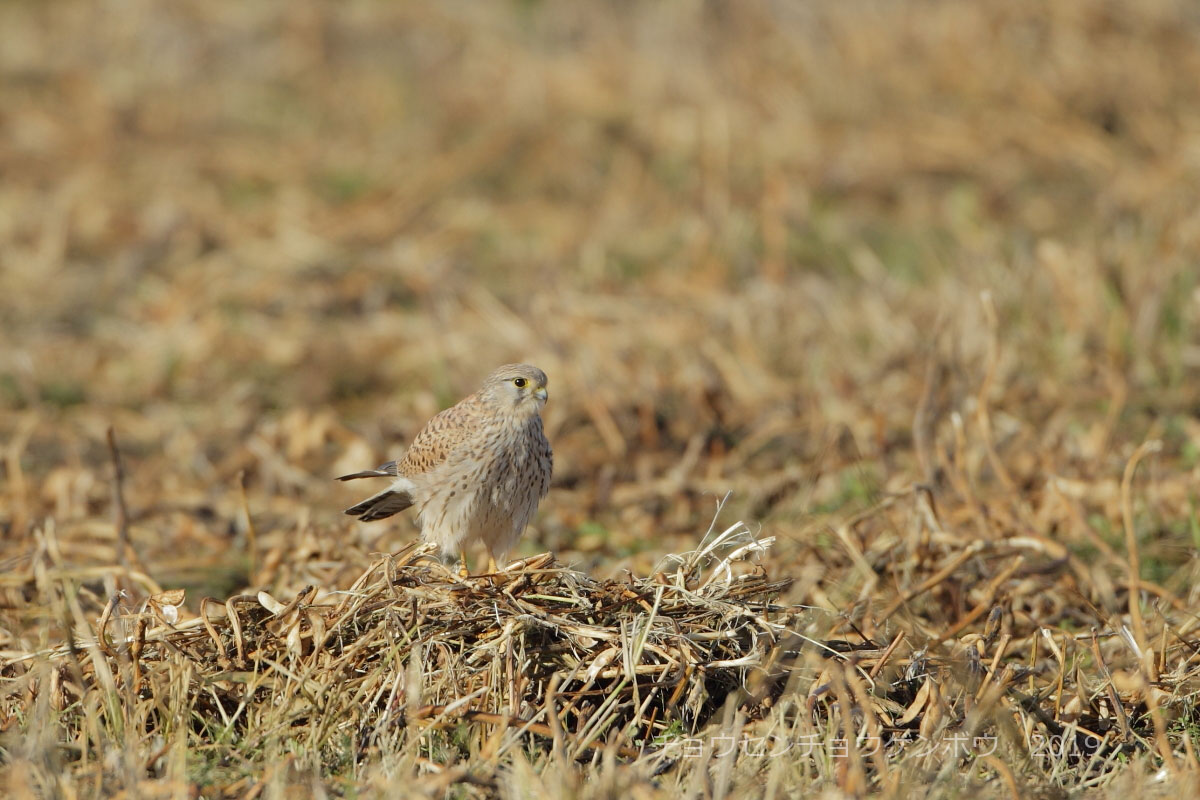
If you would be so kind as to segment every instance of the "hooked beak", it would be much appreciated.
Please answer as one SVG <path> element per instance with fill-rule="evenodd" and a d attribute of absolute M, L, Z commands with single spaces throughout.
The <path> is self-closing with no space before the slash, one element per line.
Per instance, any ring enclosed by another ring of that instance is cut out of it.
<path fill-rule="evenodd" d="M 535 390 L 534 396 L 544 403 L 548 398 L 548 392 L 546 387 L 542 386 Z"/>

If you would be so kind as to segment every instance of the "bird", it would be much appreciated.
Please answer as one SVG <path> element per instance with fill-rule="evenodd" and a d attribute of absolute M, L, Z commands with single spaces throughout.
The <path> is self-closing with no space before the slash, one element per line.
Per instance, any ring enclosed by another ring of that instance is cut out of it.
<path fill-rule="evenodd" d="M 545 435 L 541 412 L 548 399 L 546 372 L 530 364 L 507 364 L 491 372 L 477 391 L 429 420 L 401 459 L 337 478 L 340 482 L 368 478 L 391 478 L 389 487 L 346 509 L 344 513 L 365 522 L 388 518 L 412 506 L 424 541 L 438 544 L 444 559 L 459 553 L 459 576 L 467 577 L 465 545 L 482 540 L 489 554 L 488 573 L 496 574 L 498 564 L 517 542 L 549 489 L 553 468 L 553 451 Z"/>

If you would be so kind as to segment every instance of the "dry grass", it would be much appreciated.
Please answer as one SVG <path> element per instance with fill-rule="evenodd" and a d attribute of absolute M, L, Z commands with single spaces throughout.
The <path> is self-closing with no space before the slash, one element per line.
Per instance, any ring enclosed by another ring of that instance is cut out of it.
<path fill-rule="evenodd" d="M 738 523 L 651 580 L 601 582 L 554 564 L 549 553 L 512 564 L 502 574 L 463 579 L 432 558 L 430 545 L 412 546 L 376 562 L 346 590 L 331 592 L 308 586 L 286 605 L 265 594 L 232 596 L 225 604 L 201 602 L 199 616 L 180 622 L 181 591 L 147 597 L 136 614 L 102 616 L 95 635 L 11 662 L 24 679 L 14 714 L 30 713 L 30 726 L 65 729 L 73 739 L 98 731 L 153 731 L 161 746 L 141 765 L 174 781 L 185 780 L 189 765 L 170 756 L 238 741 L 247 753 L 263 752 L 268 762 L 304 753 L 326 766 L 344 768 L 382 755 L 411 769 L 419 763 L 446 779 L 493 783 L 489 777 L 454 763 L 491 767 L 530 744 L 522 736 L 535 734 L 564 761 L 610 751 L 628 759 L 657 753 L 681 723 L 698 728 L 787 642 L 796 643 L 788 608 L 770 602 L 788 583 L 767 581 L 761 571 L 733 574 L 737 563 L 767 547 Z M 213 765 L 211 777 L 227 771 L 240 779 L 221 787 L 223 795 L 249 787 L 241 769 Z M 93 698 L 106 693 L 116 702 L 91 707 Z M 103 786 L 103 764 L 93 776 Z"/>
<path fill-rule="evenodd" d="M 0 659 L 0 748 L 7 796 L 672 796 L 789 795 L 1188 796 L 1197 792 L 1200 498 L 1200 226 L 1194 188 L 1200 181 L 1200 21 L 1188 3 L 1006 2 L 626 4 L 619 11 L 569 3 L 451 4 L 16 1 L 0 4 Z M 339 513 L 352 498 L 331 478 L 395 455 L 421 424 L 500 362 L 534 361 L 552 376 L 546 426 L 556 452 L 556 481 L 510 575 L 461 582 L 411 548 L 412 525 L 352 526 Z M 742 544 L 749 559 L 720 566 Z"/>

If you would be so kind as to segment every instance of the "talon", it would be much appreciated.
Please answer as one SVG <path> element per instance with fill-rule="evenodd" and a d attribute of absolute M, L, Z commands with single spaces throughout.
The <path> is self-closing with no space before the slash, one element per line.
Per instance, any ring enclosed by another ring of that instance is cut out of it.
<path fill-rule="evenodd" d="M 457 572 L 459 577 L 462 579 L 469 577 L 469 571 L 467 565 L 466 555 L 465 551 L 461 551 L 459 556 Z"/>
<path fill-rule="evenodd" d="M 487 570 L 488 574 L 496 574 L 499 570 L 497 564 L 494 557 L 489 554 Z"/>

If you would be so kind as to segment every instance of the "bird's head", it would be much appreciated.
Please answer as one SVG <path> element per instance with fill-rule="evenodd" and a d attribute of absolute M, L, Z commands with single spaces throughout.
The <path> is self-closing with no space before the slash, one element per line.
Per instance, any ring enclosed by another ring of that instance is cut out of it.
<path fill-rule="evenodd" d="M 488 400 L 513 413 L 523 416 L 531 416 L 540 412 L 548 397 L 547 388 L 548 378 L 541 369 L 527 364 L 511 364 L 497 368 L 484 382 L 482 392 Z"/>

